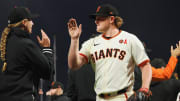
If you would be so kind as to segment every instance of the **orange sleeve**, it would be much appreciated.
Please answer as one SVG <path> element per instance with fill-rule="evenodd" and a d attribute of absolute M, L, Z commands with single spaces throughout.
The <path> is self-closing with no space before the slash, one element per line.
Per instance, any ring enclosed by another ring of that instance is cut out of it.
<path fill-rule="evenodd" d="M 163 68 L 159 68 L 157 69 L 154 67 L 152 67 L 152 81 L 160 81 L 169 79 L 174 71 L 175 68 L 178 61 L 178 59 L 172 56 L 171 56 L 168 63 L 164 69 Z"/>

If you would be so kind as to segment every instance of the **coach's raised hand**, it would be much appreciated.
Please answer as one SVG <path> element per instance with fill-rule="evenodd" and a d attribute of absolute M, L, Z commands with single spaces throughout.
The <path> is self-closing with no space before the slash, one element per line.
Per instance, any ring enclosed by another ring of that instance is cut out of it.
<path fill-rule="evenodd" d="M 179 44 L 176 44 L 176 47 L 175 50 L 171 44 L 171 56 L 177 57 L 180 56 L 180 42 L 179 40 Z"/>
<path fill-rule="evenodd" d="M 42 38 L 41 40 L 39 36 L 37 36 L 37 39 L 39 43 L 42 47 L 50 47 L 50 40 L 46 33 L 41 29 L 41 32 Z"/>
<path fill-rule="evenodd" d="M 82 31 L 82 27 L 81 23 L 78 27 L 76 20 L 76 19 L 71 18 L 68 22 L 68 24 L 67 22 L 69 34 L 71 38 L 72 39 L 78 39 L 80 36 Z"/>

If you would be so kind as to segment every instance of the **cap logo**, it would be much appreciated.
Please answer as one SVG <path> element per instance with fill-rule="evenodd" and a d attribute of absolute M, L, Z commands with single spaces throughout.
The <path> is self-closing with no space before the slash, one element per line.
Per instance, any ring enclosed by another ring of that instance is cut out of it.
<path fill-rule="evenodd" d="M 99 11 L 101 7 L 102 6 L 98 6 L 97 10 L 95 11 L 98 12 L 99 12 Z"/>

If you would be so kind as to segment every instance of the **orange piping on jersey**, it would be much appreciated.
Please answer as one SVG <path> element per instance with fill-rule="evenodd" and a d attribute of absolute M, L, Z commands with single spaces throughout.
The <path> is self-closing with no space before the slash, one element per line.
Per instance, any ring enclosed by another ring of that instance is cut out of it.
<path fill-rule="evenodd" d="M 102 34 L 102 36 L 105 40 L 109 40 L 119 35 L 122 31 L 121 29 L 119 32 L 110 38 L 107 39 L 105 36 L 105 34 L 106 33 Z"/>
<path fill-rule="evenodd" d="M 152 67 L 152 81 L 159 81 L 171 79 L 169 78 L 171 77 L 173 73 L 175 68 L 178 61 L 179 60 L 175 57 L 171 56 L 168 63 L 165 68 L 161 68 L 155 69 L 157 68 Z"/>
<path fill-rule="evenodd" d="M 138 65 L 138 67 L 142 67 L 143 66 L 151 60 L 146 60 L 144 61 Z"/>
<path fill-rule="evenodd" d="M 88 59 L 87 56 L 81 53 L 79 53 L 80 55 L 84 57 L 87 63 L 88 63 Z"/>
<path fill-rule="evenodd" d="M 128 97 L 126 93 L 127 92 L 124 93 L 126 100 L 127 101 L 128 101 Z"/>

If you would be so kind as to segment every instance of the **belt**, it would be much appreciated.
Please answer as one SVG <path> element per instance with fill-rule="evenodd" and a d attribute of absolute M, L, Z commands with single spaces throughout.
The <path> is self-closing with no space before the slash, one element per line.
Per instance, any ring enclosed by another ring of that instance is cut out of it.
<path fill-rule="evenodd" d="M 119 95 L 125 93 L 127 91 L 128 87 L 125 88 L 117 91 L 116 92 L 106 93 L 99 94 L 98 96 L 102 98 L 107 98 Z"/>

